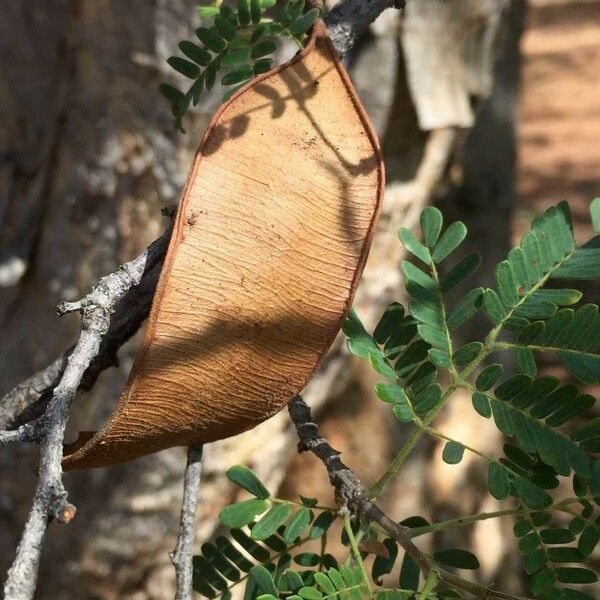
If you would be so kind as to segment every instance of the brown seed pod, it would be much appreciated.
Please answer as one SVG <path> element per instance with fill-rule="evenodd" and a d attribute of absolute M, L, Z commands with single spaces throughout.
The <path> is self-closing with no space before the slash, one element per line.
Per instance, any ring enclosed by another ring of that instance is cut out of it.
<path fill-rule="evenodd" d="M 259 77 L 232 97 L 216 114 L 201 143 L 183 193 L 175 227 L 141 348 L 116 410 L 98 433 L 69 447 L 63 464 L 66 469 L 99 467 L 127 461 L 168 447 L 218 440 L 252 428 L 284 407 L 306 384 L 333 341 L 349 307 L 368 252 L 383 189 L 384 173 L 377 139 L 322 24 L 318 22 L 304 49 L 286 64 Z"/>

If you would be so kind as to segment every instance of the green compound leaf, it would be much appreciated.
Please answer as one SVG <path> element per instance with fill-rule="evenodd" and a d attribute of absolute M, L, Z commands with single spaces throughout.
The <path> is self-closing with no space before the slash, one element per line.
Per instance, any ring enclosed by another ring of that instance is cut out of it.
<path fill-rule="evenodd" d="M 389 379 L 394 380 L 396 379 L 396 374 L 393 368 L 389 364 L 386 358 L 382 354 L 379 350 L 376 352 L 370 353 L 368 357 L 370 363 L 375 370 L 380 374 Z"/>
<path fill-rule="evenodd" d="M 475 392 L 472 397 L 472 402 L 473 406 L 477 413 L 484 417 L 484 418 L 488 418 L 492 416 L 492 411 L 490 403 L 486 395 L 480 392 Z"/>
<path fill-rule="evenodd" d="M 503 365 L 496 363 L 488 366 L 483 369 L 478 376 L 476 382 L 476 388 L 480 391 L 486 391 L 493 387 L 498 381 L 502 375 L 503 371 Z"/>
<path fill-rule="evenodd" d="M 530 582 L 531 591 L 536 596 L 538 596 L 553 586 L 556 581 L 556 575 L 553 569 L 546 567 L 533 576 Z"/>
<path fill-rule="evenodd" d="M 476 556 L 472 553 L 468 551 L 460 549 L 450 549 L 436 552 L 433 556 L 435 561 L 451 567 L 473 570 L 480 568 L 480 564 Z"/>
<path fill-rule="evenodd" d="M 479 254 L 475 253 L 464 258 L 443 277 L 440 283 L 441 292 L 446 293 L 461 283 L 478 269 L 481 263 L 481 258 Z"/>
<path fill-rule="evenodd" d="M 217 53 L 225 49 L 226 45 L 225 41 L 216 28 L 209 28 L 201 27 L 195 30 L 195 33 L 199 40 L 210 50 Z"/>
<path fill-rule="evenodd" d="M 600 531 L 599 527 L 589 525 L 581 533 L 578 542 L 578 550 L 586 557 L 591 555 L 600 541 Z"/>
<path fill-rule="evenodd" d="M 420 571 L 417 563 L 409 554 L 405 553 L 401 567 L 399 584 L 401 588 L 408 590 L 417 590 L 419 585 Z"/>
<path fill-rule="evenodd" d="M 276 42 L 274 38 L 266 38 L 256 43 L 252 46 L 251 53 L 251 57 L 255 59 L 263 57 L 272 54 L 276 51 L 277 47 Z"/>
<path fill-rule="evenodd" d="M 537 367 L 533 351 L 528 348 L 516 348 L 513 353 L 514 355 L 516 369 L 520 372 L 535 378 L 537 371 Z"/>
<path fill-rule="evenodd" d="M 336 519 L 336 514 L 326 511 L 320 514 L 313 522 L 312 526 L 309 533 L 309 539 L 313 540 L 321 537 L 325 534 Z"/>
<path fill-rule="evenodd" d="M 461 326 L 474 316 L 478 311 L 482 303 L 484 292 L 484 288 L 476 288 L 468 293 L 456 306 L 447 319 L 447 325 L 450 330 L 454 330 Z"/>
<path fill-rule="evenodd" d="M 268 58 L 265 58 L 254 61 L 254 67 L 253 71 L 255 76 L 262 74 L 268 71 L 272 68 L 272 59 Z"/>
<path fill-rule="evenodd" d="M 552 505 L 552 497 L 543 490 L 524 477 L 515 477 L 513 480 L 513 485 L 518 496 L 528 508 L 536 510 L 542 510 Z"/>
<path fill-rule="evenodd" d="M 499 500 L 502 500 L 508 497 L 511 489 L 509 473 L 506 468 L 499 464 L 491 461 L 488 468 L 488 485 L 490 493 L 493 497 Z"/>
<path fill-rule="evenodd" d="M 226 471 L 226 475 L 231 481 L 260 499 L 266 499 L 270 497 L 270 493 L 254 472 L 248 467 L 241 465 L 235 465 Z"/>
<path fill-rule="evenodd" d="M 390 573 L 395 563 L 398 553 L 398 546 L 396 542 L 389 538 L 383 539 L 383 543 L 388 552 L 388 556 L 386 557 L 379 555 L 375 557 L 372 568 L 372 578 L 377 585 L 381 585 L 381 578 L 382 576 Z"/>
<path fill-rule="evenodd" d="M 179 104 L 184 100 L 185 96 L 183 93 L 171 85 L 162 83 L 159 87 L 159 90 L 162 95 L 173 104 Z"/>
<path fill-rule="evenodd" d="M 486 289 L 483 295 L 483 307 L 485 312 L 493 324 L 497 325 L 503 322 L 506 318 L 508 314 L 502 302 L 494 290 L 490 289 Z"/>
<path fill-rule="evenodd" d="M 255 541 L 242 530 L 240 529 L 232 529 L 230 533 L 232 538 L 253 558 L 257 561 L 263 563 L 270 559 L 270 553 L 266 548 Z"/>
<path fill-rule="evenodd" d="M 302 534 L 309 525 L 312 519 L 312 513 L 308 508 L 304 507 L 298 510 L 295 515 L 291 518 L 284 531 L 283 536 L 284 541 L 288 544 L 294 543 Z"/>
<path fill-rule="evenodd" d="M 227 506 L 219 513 L 219 519 L 222 524 L 229 528 L 239 528 L 252 522 L 255 517 L 265 512 L 268 508 L 268 501 L 261 499 L 250 499 Z"/>
<path fill-rule="evenodd" d="M 574 584 L 587 584 L 596 583 L 598 580 L 598 576 L 593 572 L 587 569 L 575 567 L 561 567 L 556 569 L 556 574 L 559 581 L 563 583 Z"/>
<path fill-rule="evenodd" d="M 237 32 L 235 27 L 230 20 L 222 16 L 217 16 L 214 21 L 215 28 L 218 33 L 223 39 L 227 41 L 231 41 L 235 39 L 237 35 Z"/>
<path fill-rule="evenodd" d="M 356 356 L 363 358 L 368 358 L 370 354 L 379 352 L 379 348 L 376 342 L 367 332 L 354 309 L 351 309 L 348 314 L 343 324 L 342 329 L 344 333 L 348 338 L 347 345 L 349 351 Z"/>
<path fill-rule="evenodd" d="M 409 400 L 404 389 L 396 384 L 377 384 L 375 387 L 376 394 L 384 402 L 395 404 L 409 404 Z"/>
<path fill-rule="evenodd" d="M 167 63 L 175 70 L 186 77 L 193 79 L 199 75 L 200 71 L 199 67 L 192 62 L 185 59 L 178 57 L 174 56 L 167 59 Z"/>
<path fill-rule="evenodd" d="M 241 47 L 237 48 L 229 49 L 225 55 L 221 59 L 220 63 L 222 67 L 228 67 L 238 65 L 243 63 L 247 63 L 250 59 L 250 47 Z"/>
<path fill-rule="evenodd" d="M 307 32 L 314 24 L 318 18 L 320 13 L 319 9 L 313 8 L 305 13 L 304 15 L 299 17 L 290 25 L 289 30 L 292 35 L 298 36 Z"/>
<path fill-rule="evenodd" d="M 253 70 L 251 65 L 247 64 L 239 67 L 235 69 L 224 75 L 221 81 L 222 85 L 232 85 L 247 81 L 253 76 Z"/>
<path fill-rule="evenodd" d="M 397 404 L 392 407 L 392 411 L 395 416 L 400 422 L 405 423 L 411 423 L 414 419 L 414 414 L 410 406 L 401 404 Z"/>
<path fill-rule="evenodd" d="M 202 19 L 211 17 L 219 14 L 219 9 L 215 6 L 197 6 L 196 9 L 198 16 Z"/>
<path fill-rule="evenodd" d="M 502 346 L 515 349 L 519 348 L 533 352 L 553 352 L 564 365 L 582 382 L 590 385 L 600 383 L 600 356 L 597 352 L 600 348 L 600 316 L 597 305 L 591 304 L 586 304 L 575 310 L 571 309 L 562 309 L 553 316 L 545 321 L 536 321 L 522 331 L 517 344 L 506 343 Z"/>
<path fill-rule="evenodd" d="M 571 469 L 585 478 L 589 476 L 589 460 L 584 450 L 590 441 L 577 443 L 554 429 L 580 414 L 594 403 L 594 399 L 586 395 L 578 395 L 577 389 L 572 386 L 559 386 L 557 379 L 550 377 L 543 377 L 535 380 L 527 375 L 520 374 L 512 377 L 496 388 L 495 395 L 485 394 L 491 408 L 496 425 L 501 432 L 510 437 L 515 437 L 525 452 L 538 454 L 544 463 L 551 466 L 559 475 L 569 476 Z"/>
<path fill-rule="evenodd" d="M 398 329 L 402 327 L 404 322 L 404 309 L 402 305 L 394 302 L 387 307 L 374 330 L 373 337 L 378 344 L 383 345 L 396 333 Z M 407 341 L 412 340 L 415 332 L 412 332 Z"/>
<path fill-rule="evenodd" d="M 483 346 L 482 342 L 470 342 L 458 349 L 456 351 L 453 355 L 453 359 L 454 363 L 458 366 L 465 366 L 472 362 L 479 354 Z"/>
<path fill-rule="evenodd" d="M 188 41 L 183 41 L 178 44 L 178 46 L 181 52 L 194 62 L 202 66 L 207 66 L 212 59 L 211 54 L 205 50 L 201 48 L 192 42 Z"/>
<path fill-rule="evenodd" d="M 237 0 L 237 6 L 238 18 L 241 26 L 246 26 L 249 24 L 251 19 L 249 1 L 247 0 Z"/>
<path fill-rule="evenodd" d="M 262 14 L 262 9 L 260 0 L 251 0 L 250 6 L 251 20 L 254 25 L 259 24 L 261 20 Z"/>
<path fill-rule="evenodd" d="M 575 538 L 571 532 L 567 529 L 563 528 L 550 528 L 540 531 L 540 537 L 542 542 L 547 545 L 566 544 L 573 542 Z"/>
<path fill-rule="evenodd" d="M 240 581 L 241 575 L 240 569 L 236 568 L 235 563 L 229 561 L 226 556 L 216 545 L 209 543 L 204 543 L 201 548 L 202 556 L 218 571 L 227 579 L 232 582 Z M 248 570 L 253 566 L 249 561 L 244 561 L 249 565 Z"/>

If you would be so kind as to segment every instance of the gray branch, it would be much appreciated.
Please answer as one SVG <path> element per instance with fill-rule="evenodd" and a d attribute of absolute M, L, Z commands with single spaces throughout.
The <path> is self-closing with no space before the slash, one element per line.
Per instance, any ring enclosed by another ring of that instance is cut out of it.
<path fill-rule="evenodd" d="M 84 391 L 91 389 L 101 372 L 117 363 L 117 353 L 121 346 L 135 334 L 149 313 L 156 286 L 171 236 L 172 227 L 168 227 L 165 232 L 135 259 L 129 263 L 135 271 L 143 270 L 139 283 L 128 289 L 110 316 L 110 324 L 107 332 L 102 338 L 98 354 L 93 358 L 82 379 L 79 388 Z M 12 429 L 39 417 L 44 413 L 52 396 L 52 392 L 62 377 L 69 358 L 75 347 L 72 347 L 52 363 L 17 386 L 0 399 L 0 429 Z M 70 305 L 63 303 L 62 308 Z"/>
<path fill-rule="evenodd" d="M 202 466 L 202 445 L 188 447 L 187 461 L 184 479 L 184 490 L 180 518 L 179 534 L 175 550 L 170 556 L 176 572 L 176 600 L 193 600 L 193 589 L 192 585 L 193 575 L 192 555 L 195 532 L 195 525 Z"/>
<path fill-rule="evenodd" d="M 298 452 L 310 451 L 322 461 L 328 473 L 330 481 L 336 492 L 336 496 L 349 508 L 354 510 L 369 520 L 379 523 L 388 534 L 399 543 L 402 548 L 415 559 L 422 572 L 426 575 L 431 567 L 428 559 L 412 541 L 410 529 L 394 522 L 374 503 L 366 497 L 364 487 L 350 468 L 343 463 L 338 452 L 320 435 L 317 425 L 313 422 L 310 409 L 300 396 L 296 396 L 290 403 L 288 407 L 290 416 L 295 426 L 299 439 Z"/>
<path fill-rule="evenodd" d="M 10 431 L 0 431 L 0 446 L 7 445 L 11 443 L 24 442 L 36 442 L 40 440 L 40 434 L 38 426 L 34 424 L 25 424 L 17 429 Z"/>
<path fill-rule="evenodd" d="M 16 430 L 15 437 L 23 437 L 35 430 L 39 430 L 40 460 L 38 481 L 32 507 L 21 538 L 13 564 L 9 570 L 4 590 L 4 600 L 27 600 L 33 597 L 36 587 L 41 548 L 48 522 L 55 519 L 62 523 L 69 523 L 75 515 L 76 508 L 67 502 L 67 494 L 62 481 L 62 465 L 64 434 L 72 402 L 93 359 L 98 356 L 102 340 L 109 330 L 111 315 L 115 307 L 131 288 L 139 284 L 148 267 L 158 255 L 164 255 L 163 244 L 160 239 L 135 259 L 123 265 L 115 272 L 101 279 L 92 292 L 79 302 L 61 304 L 58 308 L 59 314 L 75 311 L 82 313 L 81 333 L 77 343 L 67 359 L 67 363 L 44 414 L 35 426 L 24 426 Z M 3 432 L 4 437 L 12 432 Z"/>

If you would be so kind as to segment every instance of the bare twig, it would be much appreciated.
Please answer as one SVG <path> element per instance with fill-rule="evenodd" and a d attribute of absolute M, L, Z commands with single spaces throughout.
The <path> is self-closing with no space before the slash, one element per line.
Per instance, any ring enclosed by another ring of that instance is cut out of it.
<path fill-rule="evenodd" d="M 192 561 L 192 549 L 195 532 L 195 525 L 202 466 L 202 445 L 188 447 L 187 461 L 184 479 L 184 489 L 180 520 L 179 534 L 175 550 L 170 556 L 176 572 L 176 600 L 192 600 L 193 596 L 192 579 L 193 574 Z"/>
<path fill-rule="evenodd" d="M 13 389 L 4 395 L 0 400 L 0 430 L 8 429 L 15 423 L 19 415 L 30 406 L 38 401 L 48 390 L 53 388 L 58 382 L 66 366 L 68 354 L 67 352 L 45 368 L 18 385 Z"/>
<path fill-rule="evenodd" d="M 34 442 L 39 441 L 40 437 L 39 429 L 36 425 L 30 424 L 25 424 L 17 429 L 10 431 L 0 431 L 0 446 L 6 445 L 11 443 L 26 442 Z"/>
<path fill-rule="evenodd" d="M 434 569 L 441 580 L 456 588 L 485 600 L 528 600 L 528 599 L 495 591 L 485 586 L 465 580 L 433 564 L 430 558 L 414 545 L 411 539 L 411 530 L 397 523 L 389 517 L 374 503 L 366 497 L 364 487 L 351 470 L 340 460 L 340 453 L 331 446 L 319 433 L 318 427 L 312 420 L 310 408 L 300 396 L 296 396 L 287 407 L 299 438 L 298 448 L 300 452 L 310 451 L 322 461 L 327 471 L 332 485 L 335 489 L 337 497 L 349 508 L 370 521 L 375 522 L 409 554 L 417 563 L 425 578 Z"/>
<path fill-rule="evenodd" d="M 102 278 L 94 290 L 78 303 L 63 303 L 58 308 L 60 315 L 75 310 L 82 312 L 81 334 L 75 347 L 68 357 L 66 366 L 49 404 L 39 423 L 41 455 L 38 482 L 32 507 L 19 544 L 14 562 L 9 571 L 4 590 L 4 600 L 26 600 L 33 597 L 36 586 L 41 546 L 49 520 L 55 519 L 66 524 L 75 516 L 76 508 L 67 502 L 67 494 L 62 482 L 62 462 L 64 434 L 71 406 L 85 373 L 93 359 L 98 355 L 103 336 L 108 332 L 111 315 L 116 305 L 132 287 L 140 283 L 148 264 L 154 261 L 157 255 L 163 255 L 163 244 L 158 240 L 135 259 L 123 265 L 114 273 Z M 32 431 L 33 426 L 16 430 L 17 432 Z"/>
<path fill-rule="evenodd" d="M 163 234 L 136 258 L 129 263 L 134 271 L 142 269 L 141 278 L 137 284 L 131 287 L 118 303 L 111 315 L 109 329 L 102 338 L 98 354 L 93 358 L 80 383 L 80 390 L 91 389 L 100 373 L 117 362 L 116 356 L 119 349 L 139 328 L 149 313 L 155 289 L 171 235 L 172 228 L 168 227 Z M 0 430 L 18 426 L 41 416 L 52 397 L 52 391 L 58 383 L 64 372 L 69 357 L 73 351 L 73 346 L 47 367 L 13 389 L 0 399 Z"/>
<path fill-rule="evenodd" d="M 366 497 L 364 487 L 351 470 L 340 460 L 340 453 L 331 446 L 319 433 L 318 427 L 312 420 L 310 409 L 300 396 L 296 396 L 290 403 L 288 409 L 297 431 L 300 440 L 298 446 L 300 452 L 309 450 L 321 460 L 326 468 L 331 482 L 339 499 L 350 508 L 353 508 L 366 518 L 376 522 L 414 558 L 423 573 L 427 574 L 430 569 L 430 561 L 414 544 L 411 539 L 410 529 L 396 523 L 384 514 L 380 508 Z"/>

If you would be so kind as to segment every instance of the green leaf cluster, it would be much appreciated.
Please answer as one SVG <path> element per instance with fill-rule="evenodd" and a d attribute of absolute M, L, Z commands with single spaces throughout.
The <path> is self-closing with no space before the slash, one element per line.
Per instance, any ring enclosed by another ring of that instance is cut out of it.
<path fill-rule="evenodd" d="M 600 537 L 600 517 L 595 516 L 594 506 L 600 504 L 600 418 L 586 419 L 597 403 L 589 390 L 547 375 L 538 375 L 539 355 L 551 352 L 582 384 L 600 384 L 600 312 L 596 304 L 585 303 L 576 282 L 600 280 L 600 235 L 578 247 L 574 236 L 569 208 L 563 201 L 535 219 L 521 241 L 495 269 L 495 287 L 471 289 L 454 302 L 448 302 L 448 291 L 460 287 L 481 262 L 475 253 L 452 260 L 468 232 L 460 221 L 446 226 L 439 210 L 426 207 L 420 218 L 420 237 L 403 228 L 398 235 L 413 259 L 400 265 L 410 303 L 407 310 L 397 302 L 388 307 L 371 336 L 353 311 L 344 324 L 350 352 L 367 360 L 387 381 L 374 387 L 378 398 L 390 404 L 395 418 L 414 425 L 415 432 L 380 481 L 397 471 L 421 433 L 444 441 L 442 459 L 451 466 L 461 462 L 468 451 L 487 462 L 489 493 L 498 500 L 516 502 L 518 541 L 534 594 L 543 599 L 589 598 L 586 592 L 571 586 L 596 582 L 596 575 L 584 566 Z M 430 426 L 441 407 L 459 390 L 469 392 L 475 412 L 492 422 L 512 443 L 504 445 L 504 456 L 492 457 Z M 470 319 L 484 316 L 492 323 L 485 339 L 457 343 L 457 329 Z M 492 361 L 498 351 L 512 351 L 516 373 L 505 376 L 503 364 Z M 388 558 L 375 559 L 373 580 L 389 572 L 397 553 L 390 551 Z M 575 498 L 556 498 L 560 478 L 571 478 Z M 590 204 L 591 219 L 597 234 L 600 230 L 600 198 Z M 573 515 L 568 529 L 554 523 L 558 515 Z M 414 574 L 416 566 L 408 558 L 401 571 Z M 420 524 L 416 527 L 430 532 L 437 527 Z M 450 556 L 459 557 L 462 551 L 451 551 Z M 581 507 L 577 515 L 573 504 Z"/>
<path fill-rule="evenodd" d="M 600 518 L 593 522 L 590 518 L 593 514 L 593 508 L 589 502 L 582 500 L 580 507 L 580 513 L 575 515 L 566 526 L 557 526 L 552 523 L 552 514 L 546 511 L 532 512 L 517 519 L 513 529 L 518 542 L 518 548 L 523 557 L 524 569 L 530 577 L 530 589 L 535 596 L 543 600 L 593 600 L 591 596 L 581 590 L 561 585 L 586 584 L 596 583 L 598 579 L 597 574 L 583 566 L 596 547 L 600 538 Z"/>
<path fill-rule="evenodd" d="M 237 465 L 227 470 L 227 478 L 254 497 L 225 506 L 219 515 L 220 523 L 229 530 L 228 536 L 219 536 L 213 541 L 202 546 L 200 554 L 193 558 L 193 588 L 207 598 L 230 598 L 232 588 L 239 584 L 246 584 L 245 598 L 256 598 L 261 595 L 276 593 L 280 587 L 290 593 L 296 593 L 300 576 L 303 587 L 315 585 L 315 573 L 327 569 L 339 569 L 339 565 L 333 556 L 323 550 L 320 554 L 301 550 L 302 545 L 312 541 L 326 538 L 328 530 L 336 518 L 336 514 L 328 509 L 316 509 L 317 500 L 303 497 L 300 503 L 293 503 L 273 497 L 255 473 L 246 466 Z M 291 569 L 292 565 L 308 568 L 298 573 Z"/>
<path fill-rule="evenodd" d="M 305 0 L 287 0 L 270 14 L 266 13 L 277 4 L 274 0 L 237 0 L 236 6 L 232 7 L 223 3 L 198 7 L 198 16 L 207 23 L 195 30 L 196 40 L 183 40 L 178 46 L 182 56 L 172 56 L 166 61 L 175 71 L 193 81 L 187 91 L 182 91 L 173 85 L 164 83 L 159 86 L 159 91 L 170 102 L 177 125 L 181 128 L 181 120 L 189 108 L 198 104 L 204 92 L 211 90 L 218 81 L 227 88 L 222 100 L 226 100 L 255 77 L 270 70 L 273 66 L 273 56 L 277 49 L 279 39 L 291 39 L 301 47 L 303 38 L 319 17 L 319 10 L 313 7 L 305 12 Z"/>

